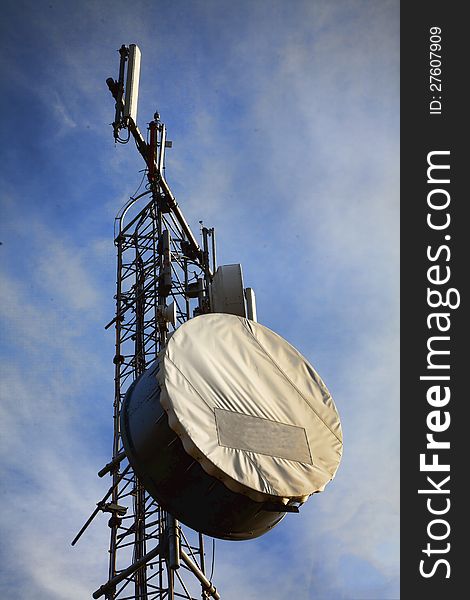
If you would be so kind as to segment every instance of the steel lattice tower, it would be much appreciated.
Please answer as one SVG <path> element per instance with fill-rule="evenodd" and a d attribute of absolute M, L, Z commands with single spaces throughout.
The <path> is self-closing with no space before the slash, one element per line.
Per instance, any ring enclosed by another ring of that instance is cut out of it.
<path fill-rule="evenodd" d="M 221 598 L 206 574 L 203 534 L 184 528 L 147 493 L 125 457 L 120 430 L 120 411 L 126 392 L 132 384 L 157 358 L 171 332 L 193 315 L 210 311 L 208 286 L 216 267 L 214 230 L 202 227 L 202 250 L 189 228 L 164 177 L 165 148 L 172 145 L 166 138 L 166 129 L 157 112 L 149 126 L 148 140 L 144 140 L 132 116 L 125 115 L 124 90 L 124 70 L 133 46 L 120 48 L 121 61 L 118 81 L 108 79 L 107 83 L 116 101 L 116 116 L 113 124 L 116 141 L 121 141 L 120 129 L 128 129 L 145 161 L 148 182 L 146 191 L 130 199 L 117 215 L 115 222 L 115 243 L 117 250 L 117 273 L 116 316 L 105 328 L 115 327 L 113 439 L 112 460 L 98 473 L 101 477 L 109 473 L 112 478 L 112 485 L 76 538 L 74 544 L 99 511 L 109 513 L 110 540 L 108 581 L 93 593 L 93 598 L 131 600 Z"/>

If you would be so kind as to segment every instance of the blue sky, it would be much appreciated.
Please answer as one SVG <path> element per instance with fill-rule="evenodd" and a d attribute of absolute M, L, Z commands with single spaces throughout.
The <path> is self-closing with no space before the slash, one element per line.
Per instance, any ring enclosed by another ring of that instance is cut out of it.
<path fill-rule="evenodd" d="M 117 76 L 120 44 L 138 43 L 143 53 L 138 120 L 142 131 L 158 108 L 174 146 L 167 153 L 167 179 L 195 233 L 200 219 L 217 230 L 219 264 L 242 262 L 246 284 L 256 289 L 259 321 L 285 337 L 309 359 L 327 383 L 343 420 L 344 458 L 334 481 L 265 537 L 249 542 L 217 542 L 215 581 L 224 599 L 389 600 L 399 598 L 398 359 L 399 2 L 395 0 L 270 1 L 54 1 L 7 0 L 2 11 L 2 109 L 0 266 L 2 338 L 0 428 L 2 488 L 0 597 L 82 600 L 106 580 L 108 533 L 106 516 L 99 517 L 75 549 L 69 543 L 109 484 L 95 474 L 111 457 L 114 335 L 102 327 L 113 317 L 115 285 L 114 215 L 139 185 L 143 163 L 132 145 L 115 147 L 112 137 L 113 103 L 104 79 Z"/>

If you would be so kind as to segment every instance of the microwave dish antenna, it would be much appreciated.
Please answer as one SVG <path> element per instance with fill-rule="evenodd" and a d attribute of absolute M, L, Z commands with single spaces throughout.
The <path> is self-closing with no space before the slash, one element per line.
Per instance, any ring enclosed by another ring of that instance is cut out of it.
<path fill-rule="evenodd" d="M 274 527 L 287 512 L 296 512 L 309 496 L 322 490 L 334 476 L 341 458 L 342 438 L 339 417 L 328 389 L 314 369 L 300 353 L 281 337 L 262 325 L 235 315 L 214 313 L 200 316 L 185 323 L 174 332 L 156 361 L 129 388 L 121 413 L 121 429 L 127 457 L 149 494 L 185 524 L 209 536 L 230 540 L 244 540 L 260 536 Z"/>

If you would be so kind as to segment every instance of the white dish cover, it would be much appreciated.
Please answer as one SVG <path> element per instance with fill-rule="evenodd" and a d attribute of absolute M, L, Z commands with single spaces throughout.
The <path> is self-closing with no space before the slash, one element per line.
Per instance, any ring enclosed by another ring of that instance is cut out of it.
<path fill-rule="evenodd" d="M 235 315 L 214 313 L 196 317 L 181 325 L 171 336 L 160 357 L 160 368 L 157 376 L 161 390 L 160 401 L 168 416 L 170 426 L 179 436 L 187 453 L 196 459 L 207 473 L 221 480 L 232 491 L 244 494 L 256 501 L 304 502 L 312 493 L 322 491 L 335 474 L 342 455 L 342 436 L 340 419 L 330 393 L 317 373 L 304 357 L 284 339 L 263 325 Z"/>

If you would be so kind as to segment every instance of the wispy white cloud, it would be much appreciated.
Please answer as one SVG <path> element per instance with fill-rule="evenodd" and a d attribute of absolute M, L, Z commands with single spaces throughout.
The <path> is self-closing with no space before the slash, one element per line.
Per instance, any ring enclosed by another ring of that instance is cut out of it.
<path fill-rule="evenodd" d="M 65 131 L 76 128 L 77 124 L 71 115 L 58 93 L 54 93 L 51 101 L 51 105 L 57 116 L 57 120 L 60 122 L 59 134 Z"/>
<path fill-rule="evenodd" d="M 108 458 L 103 437 L 105 418 L 109 411 L 109 397 L 113 388 L 100 383 L 113 371 L 106 368 L 106 357 L 102 343 L 95 346 L 84 338 L 79 328 L 81 320 L 85 329 L 89 320 L 83 313 L 84 309 L 93 310 L 95 297 L 86 291 L 92 284 L 89 272 L 77 268 L 77 282 L 70 282 L 64 274 L 65 265 L 74 264 L 72 247 L 65 251 L 56 233 L 42 226 L 38 227 L 37 248 L 42 248 L 44 232 L 55 239 L 55 245 L 45 250 L 56 268 L 48 272 L 34 268 L 27 279 L 6 273 L 1 274 L 2 306 L 0 315 L 4 341 L 0 371 L 1 388 L 0 421 L 1 440 L 0 467 L 2 474 L 4 508 L 0 517 L 4 552 L 4 573 L 13 572 L 22 564 L 22 576 L 12 583 L 6 578 L 2 583 L 4 597 L 11 597 L 12 585 L 19 597 L 33 596 L 40 599 L 82 598 L 90 593 L 90 582 L 106 578 L 104 565 L 98 562 L 99 547 L 107 544 L 105 521 L 94 525 L 83 545 L 85 553 L 77 562 L 77 553 L 69 543 L 103 492 L 103 484 L 89 476 L 101 467 Z M 49 294 L 56 296 L 56 310 L 51 309 Z M 62 285 L 71 285 L 65 293 L 56 294 Z"/>

